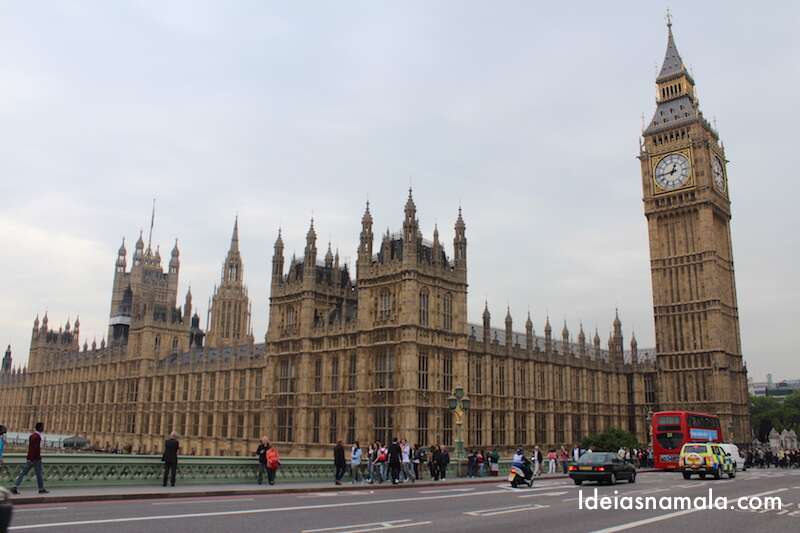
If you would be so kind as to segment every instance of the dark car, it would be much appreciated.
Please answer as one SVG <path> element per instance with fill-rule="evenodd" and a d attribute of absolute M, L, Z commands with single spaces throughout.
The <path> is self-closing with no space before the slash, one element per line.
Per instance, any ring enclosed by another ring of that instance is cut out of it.
<path fill-rule="evenodd" d="M 633 464 L 624 461 L 618 458 L 617 453 L 603 452 L 587 452 L 579 458 L 577 462 L 572 463 L 569 467 L 569 477 L 572 478 L 575 484 L 579 485 L 586 481 L 596 481 L 599 483 L 607 483 L 614 484 L 619 480 L 625 479 L 634 484 L 636 477 L 636 470 Z"/>

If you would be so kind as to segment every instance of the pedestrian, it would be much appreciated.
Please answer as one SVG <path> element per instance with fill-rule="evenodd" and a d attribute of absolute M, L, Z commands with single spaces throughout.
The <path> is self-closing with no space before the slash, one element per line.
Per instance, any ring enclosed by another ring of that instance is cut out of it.
<path fill-rule="evenodd" d="M 478 469 L 478 477 L 484 477 L 485 474 L 484 469 L 485 471 L 486 456 L 484 450 L 480 450 L 476 458 L 476 462 Z"/>
<path fill-rule="evenodd" d="M 416 478 L 413 473 L 412 468 L 412 452 L 410 444 L 403 438 L 401 446 L 401 462 L 404 482 L 409 482 L 407 481 L 415 482 Z"/>
<path fill-rule="evenodd" d="M 558 459 L 561 464 L 563 473 L 566 474 L 568 473 L 568 469 L 569 455 L 567 451 L 565 446 L 562 446 L 558 453 Z"/>
<path fill-rule="evenodd" d="M 0 466 L 4 465 L 3 464 L 3 458 L 4 450 L 6 442 L 6 437 L 5 435 L 7 431 L 6 427 L 4 425 L 0 425 Z"/>
<path fill-rule="evenodd" d="M 477 451 L 473 448 L 470 452 L 467 458 L 467 477 L 470 478 L 475 477 L 477 468 L 476 463 L 477 465 Z"/>
<path fill-rule="evenodd" d="M 532 454 L 533 466 L 533 472 L 534 476 L 541 475 L 542 471 L 542 467 L 543 459 L 541 451 L 538 446 L 535 446 L 534 450 Z"/>
<path fill-rule="evenodd" d="M 440 479 L 444 481 L 446 478 L 447 469 L 450 459 L 448 451 L 446 446 L 442 446 L 439 454 L 438 467 Z"/>
<path fill-rule="evenodd" d="M 412 460 L 416 480 L 421 480 L 421 470 L 426 460 L 426 453 L 424 448 L 415 443 L 413 449 L 413 455 L 414 459 Z"/>
<path fill-rule="evenodd" d="M 280 466 L 280 457 L 276 447 L 267 442 L 266 459 L 266 467 L 268 482 L 271 486 L 275 484 L 276 473 Z"/>
<path fill-rule="evenodd" d="M 554 449 L 551 448 L 548 452 L 547 456 L 548 462 L 548 474 L 554 474 L 556 467 L 556 461 L 557 455 Z"/>
<path fill-rule="evenodd" d="M 499 476 L 499 465 L 500 455 L 496 446 L 489 454 L 488 458 L 490 467 L 490 476 L 495 477 Z"/>
<path fill-rule="evenodd" d="M 432 481 L 439 481 L 439 450 L 438 445 L 432 444 L 429 448 L 428 458 L 429 464 L 429 469 Z"/>
<path fill-rule="evenodd" d="M 398 441 L 397 437 L 395 437 L 388 449 L 389 462 L 389 466 L 391 473 L 391 478 L 394 485 L 398 485 L 402 462 L 402 449 Z"/>
<path fill-rule="evenodd" d="M 346 469 L 346 465 L 345 454 L 343 444 L 341 440 L 338 440 L 334 448 L 335 481 L 335 485 L 341 485 L 341 481 L 344 475 Z"/>
<path fill-rule="evenodd" d="M 15 482 L 14 486 L 10 489 L 13 494 L 19 494 L 18 488 L 32 467 L 35 472 L 39 494 L 45 494 L 49 492 L 44 487 L 43 473 L 41 453 L 41 446 L 43 439 L 44 426 L 42 422 L 36 422 L 34 431 L 29 437 L 28 451 L 26 457 L 26 464 L 20 472 Z"/>
<path fill-rule="evenodd" d="M 351 481 L 353 484 L 362 482 L 361 471 L 360 472 L 361 465 L 362 451 L 360 445 L 357 440 L 351 449 Z"/>
<path fill-rule="evenodd" d="M 177 433 L 173 431 L 170 435 L 170 438 L 165 441 L 164 450 L 162 456 L 162 460 L 164 463 L 163 486 L 167 487 L 168 476 L 170 482 L 170 486 L 174 487 L 175 486 L 178 457 L 180 446 Z"/>
<path fill-rule="evenodd" d="M 368 471 L 369 483 L 371 484 L 375 483 L 376 473 L 379 469 L 379 465 L 377 465 L 378 452 L 379 448 L 377 441 L 370 444 L 370 445 L 367 457 L 368 465 Z"/>
<path fill-rule="evenodd" d="M 259 485 L 263 484 L 263 478 L 266 473 L 267 475 L 267 462 L 266 453 L 269 448 L 268 440 L 266 436 L 262 436 L 260 440 L 259 445 L 255 453 L 258 459 L 258 476 L 257 481 Z"/>

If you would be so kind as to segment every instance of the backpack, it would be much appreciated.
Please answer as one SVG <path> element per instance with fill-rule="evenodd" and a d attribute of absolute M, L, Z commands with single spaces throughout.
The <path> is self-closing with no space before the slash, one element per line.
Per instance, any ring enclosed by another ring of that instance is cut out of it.
<path fill-rule="evenodd" d="M 268 469 L 272 470 L 276 470 L 280 467 L 280 463 L 277 451 L 275 448 L 270 448 L 266 454 L 266 464 Z"/>

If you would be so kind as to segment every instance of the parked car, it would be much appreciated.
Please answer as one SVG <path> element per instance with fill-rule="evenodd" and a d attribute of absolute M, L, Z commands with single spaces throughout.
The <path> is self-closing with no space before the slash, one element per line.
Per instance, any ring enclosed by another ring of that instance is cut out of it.
<path fill-rule="evenodd" d="M 746 460 L 741 454 L 737 446 L 733 444 L 721 443 L 719 446 L 730 456 L 733 461 L 735 465 L 737 470 L 742 471 L 747 471 Z"/>
<path fill-rule="evenodd" d="M 576 485 L 580 485 L 585 481 L 596 481 L 600 483 L 616 484 L 617 480 L 627 480 L 633 484 L 636 479 L 636 469 L 634 465 L 619 459 L 616 453 L 604 452 L 591 452 L 583 455 L 575 462 L 568 467 L 569 475 Z"/>
<path fill-rule="evenodd" d="M 702 479 L 711 474 L 715 479 L 720 479 L 723 474 L 727 474 L 729 478 L 734 478 L 736 473 L 736 467 L 730 455 L 723 450 L 719 443 L 695 443 L 685 443 L 681 449 L 678 466 L 683 475 L 684 479 L 690 479 L 691 475 L 696 474 Z"/>

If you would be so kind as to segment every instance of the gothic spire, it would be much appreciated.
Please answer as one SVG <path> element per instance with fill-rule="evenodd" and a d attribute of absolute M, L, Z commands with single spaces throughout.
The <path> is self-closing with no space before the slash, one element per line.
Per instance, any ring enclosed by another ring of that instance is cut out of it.
<path fill-rule="evenodd" d="M 677 49 L 672 30 L 672 25 L 671 16 L 668 11 L 667 17 L 668 41 L 664 60 L 656 81 L 660 83 L 677 77 L 681 75 L 685 75 L 691 77 L 688 72 Z"/>
<path fill-rule="evenodd" d="M 235 221 L 232 234 L 231 241 L 230 250 L 238 250 L 239 242 L 238 213 L 235 218 Z"/>

